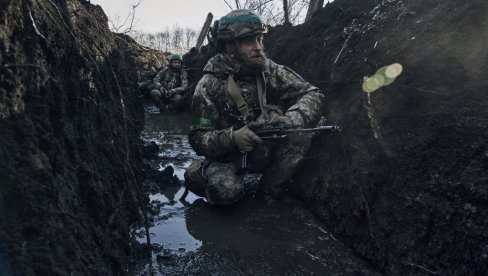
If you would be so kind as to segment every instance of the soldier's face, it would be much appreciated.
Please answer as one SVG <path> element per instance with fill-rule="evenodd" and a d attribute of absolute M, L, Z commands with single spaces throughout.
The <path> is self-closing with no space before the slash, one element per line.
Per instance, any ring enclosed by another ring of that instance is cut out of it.
<path fill-rule="evenodd" d="M 266 56 L 263 50 L 262 35 L 255 35 L 253 36 L 245 37 L 238 40 L 237 43 L 240 51 L 240 55 L 236 55 L 236 59 L 240 61 L 244 65 L 250 68 L 255 69 L 260 69 L 264 68 L 264 65 L 266 60 Z"/>
<path fill-rule="evenodd" d="M 180 69 L 182 64 L 181 65 L 181 61 L 177 60 L 173 60 L 172 62 L 171 60 L 171 66 L 176 69 Z"/>

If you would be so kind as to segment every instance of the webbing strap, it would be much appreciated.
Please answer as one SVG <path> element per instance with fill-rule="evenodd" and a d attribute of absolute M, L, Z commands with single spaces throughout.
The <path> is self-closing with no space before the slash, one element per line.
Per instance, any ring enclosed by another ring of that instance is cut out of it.
<path fill-rule="evenodd" d="M 258 98 L 261 110 L 261 112 L 267 115 L 268 114 L 268 110 L 266 108 L 266 103 L 265 92 L 263 92 L 263 86 L 264 74 L 256 76 L 257 84 Z"/>
<path fill-rule="evenodd" d="M 249 116 L 250 114 L 249 109 L 240 92 L 240 90 L 231 75 L 229 75 L 228 78 L 227 85 L 227 89 L 231 97 L 235 103 L 240 113 L 244 115 Z"/>

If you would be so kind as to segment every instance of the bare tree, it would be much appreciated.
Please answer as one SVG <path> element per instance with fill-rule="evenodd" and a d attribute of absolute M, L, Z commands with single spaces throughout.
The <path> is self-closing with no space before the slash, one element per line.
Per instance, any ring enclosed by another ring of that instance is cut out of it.
<path fill-rule="evenodd" d="M 283 4 L 284 18 L 284 23 L 287 24 L 290 22 L 289 16 L 288 1 L 289 0 L 283 0 Z"/>
<path fill-rule="evenodd" d="M 172 38 L 172 43 L 173 49 L 178 49 L 182 48 L 183 34 L 183 29 L 177 24 L 176 23 L 173 27 Z"/>
<path fill-rule="evenodd" d="M 293 24 L 298 24 L 303 22 L 303 18 L 305 18 L 305 12 L 311 0 L 283 0 L 282 2 L 283 6 L 278 6 L 277 1 L 269 0 L 236 0 L 234 5 L 228 0 L 223 0 L 226 5 L 232 10 L 239 8 L 243 8 L 252 10 L 258 13 L 266 24 L 273 25 L 281 24 L 285 22 L 289 22 Z"/>
<path fill-rule="evenodd" d="M 138 0 L 136 3 L 132 4 L 132 8 L 128 15 L 122 21 L 121 17 L 117 15 L 112 18 L 108 19 L 111 28 L 114 32 L 127 34 L 133 31 L 136 22 L 135 17 L 137 7 L 141 4 L 143 0 Z"/>
<path fill-rule="evenodd" d="M 304 19 L 306 15 L 307 8 L 309 4 L 310 0 L 289 0 L 291 4 L 289 5 L 290 21 L 294 24 L 299 24 L 304 22 Z"/>
<path fill-rule="evenodd" d="M 163 51 L 164 50 L 167 43 L 166 41 L 169 40 L 170 34 L 169 36 L 169 32 L 160 32 L 156 33 L 157 49 L 161 51 Z"/>
<path fill-rule="evenodd" d="M 171 39 L 172 35 L 171 32 L 170 32 L 168 27 L 165 28 L 165 33 L 167 33 L 167 38 L 164 43 L 164 51 L 169 52 L 171 48 Z"/>
<path fill-rule="evenodd" d="M 305 22 L 306 22 L 312 18 L 314 12 L 316 12 L 319 8 L 323 7 L 324 3 L 324 0 L 310 0 L 310 1 L 307 13 L 305 18 Z"/>
<path fill-rule="evenodd" d="M 156 48 L 156 36 L 153 34 L 148 34 L 147 38 L 148 46 L 152 48 Z"/>
<path fill-rule="evenodd" d="M 196 31 L 191 29 L 187 27 L 184 32 L 185 34 L 185 45 L 188 50 L 192 44 L 193 46 L 193 42 L 195 39 L 196 35 Z"/>
<path fill-rule="evenodd" d="M 261 15 L 261 16 L 265 21 L 265 22 L 269 24 L 270 23 L 268 19 L 272 18 L 273 16 L 279 9 L 275 2 L 271 0 L 247 0 L 244 8 L 252 10 L 256 12 Z"/>
<path fill-rule="evenodd" d="M 269 9 L 269 6 L 273 5 L 273 0 L 246 0 L 242 3 L 241 0 L 235 0 L 235 5 L 233 5 L 229 2 L 227 0 L 223 0 L 225 4 L 229 7 L 230 10 L 241 9 L 247 9 L 254 10 L 259 13 L 261 14 L 264 10 Z"/>
<path fill-rule="evenodd" d="M 134 31 L 129 35 L 137 42 L 142 45 L 146 45 L 145 37 L 145 33 L 144 33 L 140 31 Z"/>

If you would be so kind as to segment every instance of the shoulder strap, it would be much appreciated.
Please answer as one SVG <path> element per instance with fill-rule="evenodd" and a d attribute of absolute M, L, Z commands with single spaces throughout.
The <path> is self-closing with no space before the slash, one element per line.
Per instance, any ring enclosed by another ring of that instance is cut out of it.
<path fill-rule="evenodd" d="M 250 115 L 249 109 L 240 92 L 240 90 L 231 75 L 229 73 L 227 81 L 227 90 L 231 97 L 235 103 L 240 113 L 247 116 Z"/>
<path fill-rule="evenodd" d="M 256 77 L 257 83 L 258 98 L 261 110 L 267 116 L 268 111 L 266 107 L 267 107 L 266 102 L 266 93 L 265 89 L 263 90 L 264 85 L 262 84 L 266 82 L 265 81 L 264 73 Z"/>

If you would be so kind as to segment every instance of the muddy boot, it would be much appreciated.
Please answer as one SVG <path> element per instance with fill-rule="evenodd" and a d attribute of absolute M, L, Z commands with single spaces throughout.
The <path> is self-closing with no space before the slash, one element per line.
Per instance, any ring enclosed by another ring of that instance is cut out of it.
<path fill-rule="evenodd" d="M 242 197 L 243 193 L 244 179 L 243 175 L 237 175 L 235 166 L 231 163 L 223 163 L 215 161 L 209 164 L 205 171 L 205 174 L 208 180 L 205 190 L 205 196 L 208 202 L 213 205 L 229 205 L 235 203 Z"/>
<path fill-rule="evenodd" d="M 184 174 L 185 182 L 184 184 L 187 189 L 196 195 L 201 197 L 205 197 L 205 188 L 207 184 L 207 179 L 203 172 L 205 167 L 209 161 L 207 160 L 204 161 L 194 160 L 191 164 L 186 170 Z"/>
<path fill-rule="evenodd" d="M 161 99 L 162 95 L 162 93 L 160 90 L 154 89 L 150 91 L 150 94 L 151 98 L 155 104 L 160 110 L 160 111 L 165 109 L 165 106 Z"/>
<path fill-rule="evenodd" d="M 174 97 L 169 98 L 169 102 L 167 106 L 168 113 L 169 112 L 173 113 L 175 112 L 179 112 L 182 108 L 182 106 L 184 98 L 180 95 L 176 94 L 178 95 L 172 96 Z"/>

